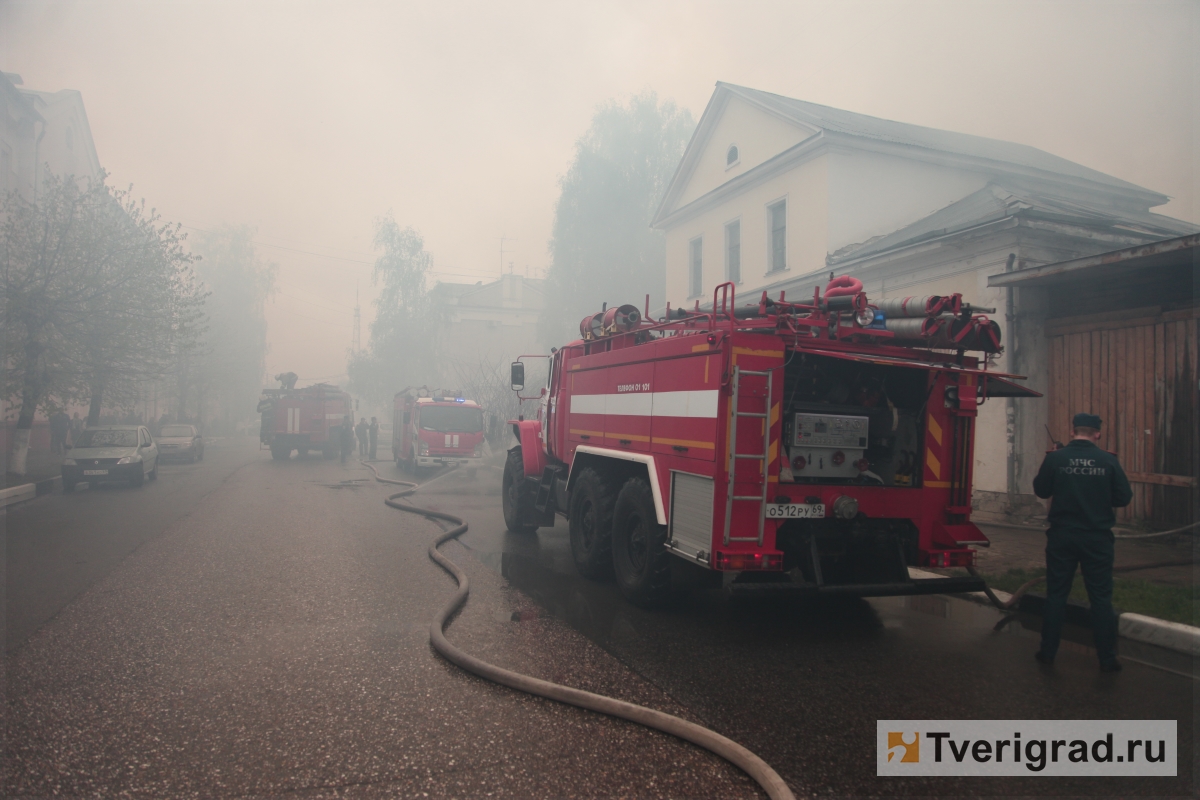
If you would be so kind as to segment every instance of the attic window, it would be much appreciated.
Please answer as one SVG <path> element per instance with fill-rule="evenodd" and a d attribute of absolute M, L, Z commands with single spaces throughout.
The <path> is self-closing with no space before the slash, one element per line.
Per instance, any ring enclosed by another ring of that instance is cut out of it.
<path fill-rule="evenodd" d="M 732 166 L 739 161 L 739 150 L 736 144 L 733 144 L 728 147 L 726 158 L 727 167 Z"/>

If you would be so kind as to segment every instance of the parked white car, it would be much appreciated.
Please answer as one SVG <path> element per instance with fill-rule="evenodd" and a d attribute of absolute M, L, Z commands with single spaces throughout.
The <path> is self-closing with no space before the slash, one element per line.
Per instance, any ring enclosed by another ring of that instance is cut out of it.
<path fill-rule="evenodd" d="M 127 481 L 134 486 L 141 486 L 147 478 L 156 480 L 159 455 L 158 449 L 148 429 L 137 425 L 109 425 L 84 429 L 62 463 L 62 483 L 64 492 L 72 492 L 78 482 L 98 483 L 108 481 Z"/>
<path fill-rule="evenodd" d="M 204 451 L 204 441 L 196 426 L 187 424 L 172 424 L 163 426 L 156 441 L 162 459 L 167 460 L 173 458 L 186 459 L 190 464 L 203 459 Z"/>

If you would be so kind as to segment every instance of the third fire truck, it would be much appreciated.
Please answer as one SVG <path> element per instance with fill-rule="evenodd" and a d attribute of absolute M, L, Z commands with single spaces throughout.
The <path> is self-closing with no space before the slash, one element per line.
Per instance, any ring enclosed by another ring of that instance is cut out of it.
<path fill-rule="evenodd" d="M 572 557 L 580 573 L 593 578 L 615 577 L 622 593 L 632 602 L 650 606 L 665 599 L 684 562 L 721 575 L 731 593 L 786 591 L 872 596 L 974 591 L 984 588 L 978 576 L 911 579 L 908 567 L 974 567 L 974 550 L 988 540 L 970 520 L 974 428 L 979 406 L 989 398 L 1039 396 L 1007 375 L 988 368 L 985 356 L 1001 352 L 999 326 L 956 294 L 869 302 L 859 281 L 842 276 L 800 302 L 762 297 L 756 305 L 735 306 L 733 284 L 717 286 L 711 309 L 671 310 L 656 322 L 626 304 L 583 319 L 580 338 L 553 352 L 537 418 L 511 421 L 519 444 L 509 451 L 503 478 L 504 518 L 510 531 L 527 531 L 554 524 L 556 513 L 568 519 Z M 524 357 L 513 365 L 514 389 L 524 384 Z"/>

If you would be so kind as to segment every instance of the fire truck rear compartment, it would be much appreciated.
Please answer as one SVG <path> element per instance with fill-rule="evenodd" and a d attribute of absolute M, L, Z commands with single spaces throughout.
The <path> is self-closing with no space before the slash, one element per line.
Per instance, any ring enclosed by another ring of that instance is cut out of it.
<path fill-rule="evenodd" d="M 893 366 L 865 364 L 798 352 L 785 369 L 783 432 L 783 448 L 787 461 L 784 482 L 807 484 L 865 484 L 912 487 L 920 485 L 920 414 L 929 392 L 927 371 Z"/>

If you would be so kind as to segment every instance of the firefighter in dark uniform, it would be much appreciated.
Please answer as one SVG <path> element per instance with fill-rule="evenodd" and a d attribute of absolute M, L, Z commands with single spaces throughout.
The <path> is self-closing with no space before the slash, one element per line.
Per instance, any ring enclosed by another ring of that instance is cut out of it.
<path fill-rule="evenodd" d="M 1047 454 L 1034 481 L 1034 491 L 1039 498 L 1052 498 L 1046 547 L 1047 593 L 1042 630 L 1041 649 L 1034 655 L 1043 665 L 1052 663 L 1058 650 L 1067 601 L 1078 565 L 1082 573 L 1089 600 L 1095 645 L 1101 671 L 1116 672 L 1122 668 L 1116 657 L 1117 622 L 1112 606 L 1114 547 L 1114 508 L 1127 506 L 1133 497 L 1129 482 L 1116 457 L 1095 445 L 1100 436 L 1101 419 L 1094 414 L 1080 413 L 1073 417 L 1073 438 L 1067 445 Z"/>

